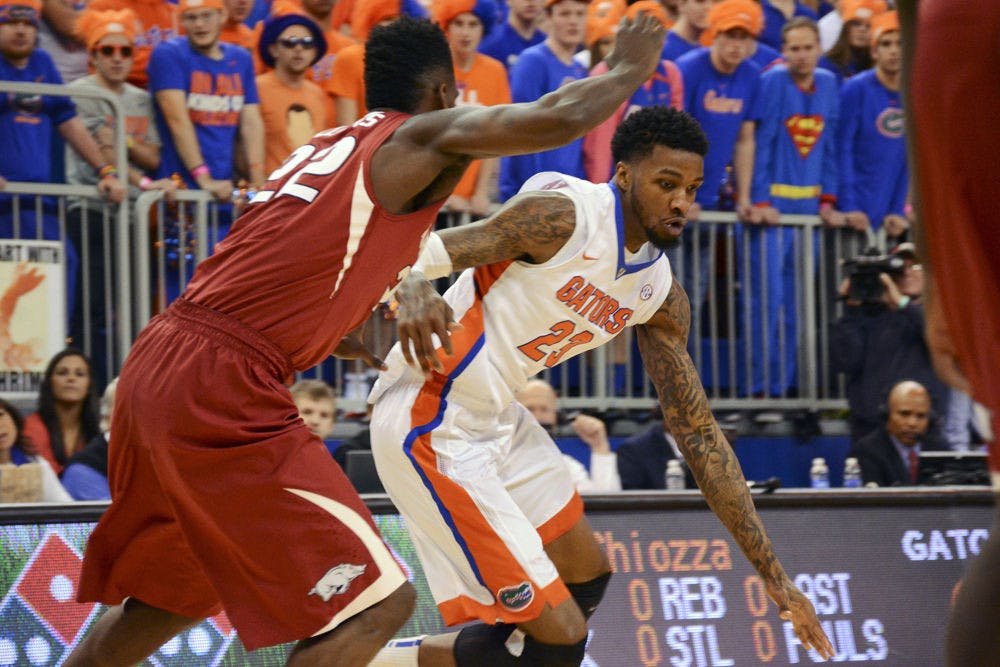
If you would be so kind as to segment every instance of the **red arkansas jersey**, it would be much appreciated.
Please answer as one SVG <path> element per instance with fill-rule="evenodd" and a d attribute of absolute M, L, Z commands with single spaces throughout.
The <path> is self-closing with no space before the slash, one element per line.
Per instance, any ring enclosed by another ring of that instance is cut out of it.
<path fill-rule="evenodd" d="M 384 210 L 376 201 L 371 183 L 370 164 L 373 153 L 411 115 L 378 111 L 369 113 L 349 127 L 334 128 L 315 135 L 309 143 L 296 149 L 270 176 L 264 189 L 251 200 L 249 208 L 210 257 L 199 265 L 184 296 L 191 301 L 232 316 L 271 339 L 292 361 L 297 370 L 304 370 L 324 360 L 347 333 L 363 323 L 379 302 L 388 297 L 416 259 L 422 242 L 444 200 L 403 216 Z"/>

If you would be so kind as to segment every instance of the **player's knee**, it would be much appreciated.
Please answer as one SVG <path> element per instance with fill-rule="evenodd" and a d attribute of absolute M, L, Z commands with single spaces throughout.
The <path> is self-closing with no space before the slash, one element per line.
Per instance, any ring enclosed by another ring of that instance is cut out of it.
<path fill-rule="evenodd" d="M 469 626 L 460 631 L 454 645 L 454 655 L 457 667 L 577 667 L 584 658 L 587 638 L 586 625 L 582 623 L 567 623 L 562 625 L 566 637 L 559 638 L 550 634 L 544 642 L 525 634 L 519 641 L 509 641 L 515 629 L 515 625 L 505 624 L 490 626 L 479 624 Z"/>
<path fill-rule="evenodd" d="M 539 642 L 528 635 L 525 639 L 525 645 L 518 665 L 529 665 L 533 667 L 578 667 L 585 657 L 586 645 L 586 627 L 584 626 L 584 637 L 572 644 L 550 643 Z"/>
<path fill-rule="evenodd" d="M 585 582 L 566 584 L 569 591 L 586 618 L 588 619 L 593 615 L 604 596 L 611 577 L 610 570 L 601 575 Z"/>
<path fill-rule="evenodd" d="M 461 630 L 455 640 L 453 653 L 457 667 L 512 667 L 518 664 L 515 657 L 510 653 L 505 643 L 517 627 L 511 624 L 486 625 L 482 624 L 476 624 L 465 627 Z"/>

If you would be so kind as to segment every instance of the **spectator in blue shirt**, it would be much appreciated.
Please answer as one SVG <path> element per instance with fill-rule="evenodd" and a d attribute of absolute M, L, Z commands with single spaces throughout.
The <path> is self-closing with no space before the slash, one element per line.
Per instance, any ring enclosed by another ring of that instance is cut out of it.
<path fill-rule="evenodd" d="M 483 39 L 479 47 L 479 52 L 498 60 L 510 70 L 516 62 L 521 52 L 544 41 L 546 34 L 537 28 L 542 15 L 543 0 L 507 0 L 507 19 L 493 28 Z"/>
<path fill-rule="evenodd" d="M 550 22 L 551 32 L 544 42 L 524 50 L 511 72 L 511 92 L 513 102 L 532 102 L 568 83 L 588 76 L 587 69 L 572 58 L 585 40 L 588 0 L 547 0 L 546 10 Z M 583 139 L 580 138 L 560 148 L 527 155 L 509 157 L 501 159 L 500 178 L 500 199 L 505 200 L 513 196 L 528 178 L 542 171 L 553 171 L 584 179 L 582 148 Z"/>
<path fill-rule="evenodd" d="M 678 18 L 667 34 L 663 51 L 663 58 L 668 60 L 675 61 L 681 56 L 688 52 L 701 46 L 700 40 L 702 33 L 708 28 L 708 14 L 712 4 L 712 0 L 680 0 L 677 6 Z"/>
<path fill-rule="evenodd" d="M 796 0 L 762 0 L 761 4 L 764 17 L 764 25 L 760 37 L 760 41 L 776 50 L 782 49 L 782 29 L 785 23 L 793 17 L 802 16 L 815 21 L 819 18 L 815 11 Z"/>
<path fill-rule="evenodd" d="M 107 476 L 108 446 L 110 427 L 118 378 L 114 378 L 106 387 L 100 400 L 100 425 L 101 433 L 90 440 L 84 448 L 72 456 L 68 461 L 61 478 L 63 486 L 75 500 L 110 500 L 111 496 Z"/>
<path fill-rule="evenodd" d="M 750 46 L 761 29 L 762 17 L 759 5 L 751 0 L 725 0 L 713 6 L 709 13 L 709 27 L 704 38 L 712 46 L 694 49 L 676 60 L 684 81 L 684 108 L 698 120 L 709 139 L 709 149 L 704 161 L 704 181 L 688 214 L 691 224 L 684 229 L 685 237 L 680 249 L 683 253 L 684 281 L 693 304 L 692 322 L 699 322 L 701 304 L 706 300 L 711 251 L 709 229 L 697 223 L 701 210 L 721 210 L 726 207 L 719 196 L 724 185 L 734 186 L 737 213 L 745 220 L 756 214 L 751 204 L 751 189 L 754 155 L 754 136 L 758 88 L 760 79 L 758 67 L 747 60 Z M 728 183 L 727 167 L 732 164 L 735 183 Z M 694 265 L 697 257 L 698 275 L 694 275 Z M 699 345 L 695 334 L 691 339 L 693 345 Z"/>
<path fill-rule="evenodd" d="M 838 134 L 840 160 L 838 197 L 840 210 L 845 213 L 848 226 L 859 231 L 878 231 L 884 226 L 886 238 L 896 239 L 910 227 L 905 215 L 908 190 L 908 178 L 903 111 L 900 92 L 902 56 L 898 18 L 895 12 L 887 12 L 872 19 L 870 39 L 875 67 L 852 77 L 843 85 L 840 95 L 841 113 Z"/>
<path fill-rule="evenodd" d="M 126 196 L 125 187 L 117 177 L 115 168 L 104 160 L 98 145 L 77 115 L 74 104 L 67 98 L 5 92 L 0 98 L 0 179 L 8 181 L 41 182 L 63 181 L 64 176 L 52 174 L 53 128 L 57 130 L 68 143 L 98 174 L 97 189 L 110 201 L 119 202 Z M 59 84 L 63 82 L 50 56 L 37 47 L 40 0 L 0 0 L 0 81 Z M 34 203 L 22 196 L 16 221 L 11 196 L 0 194 L 0 238 L 20 238 L 61 239 L 60 227 L 53 202 L 44 199 L 40 220 Z M 77 268 L 77 254 L 71 243 L 66 241 L 66 256 L 68 312 L 72 312 Z"/>

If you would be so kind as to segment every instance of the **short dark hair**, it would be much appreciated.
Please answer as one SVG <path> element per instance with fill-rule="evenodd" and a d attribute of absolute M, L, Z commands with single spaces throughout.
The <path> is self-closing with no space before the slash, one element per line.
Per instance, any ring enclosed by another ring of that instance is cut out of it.
<path fill-rule="evenodd" d="M 373 28 L 366 44 L 364 62 L 364 80 L 366 92 L 366 104 L 369 109 L 387 108 L 408 113 L 414 113 L 424 91 L 425 76 L 438 70 L 449 73 L 453 71 L 451 52 L 443 31 L 435 24 L 425 19 L 417 19 L 403 15 L 390 24 Z"/>
<path fill-rule="evenodd" d="M 786 41 L 787 33 L 794 29 L 803 28 L 808 28 L 812 30 L 819 39 L 819 29 L 817 23 L 808 17 L 802 16 L 795 16 L 784 24 L 781 31 L 782 39 L 782 45 Z"/>
<path fill-rule="evenodd" d="M 656 145 L 694 153 L 704 157 L 708 149 L 708 140 L 698 121 L 688 113 L 669 107 L 657 105 L 640 109 L 629 115 L 618 127 L 612 139 L 611 146 L 614 162 L 630 162 L 644 158 L 651 154 Z"/>

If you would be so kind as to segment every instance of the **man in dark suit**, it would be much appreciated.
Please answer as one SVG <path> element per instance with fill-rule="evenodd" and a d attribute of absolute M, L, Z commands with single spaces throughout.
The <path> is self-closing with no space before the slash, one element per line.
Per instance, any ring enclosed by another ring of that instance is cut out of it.
<path fill-rule="evenodd" d="M 617 449 L 617 464 L 622 490 L 645 489 L 664 489 L 666 485 L 665 473 L 668 460 L 675 459 L 681 460 L 685 476 L 685 489 L 697 489 L 697 485 L 688 467 L 680 454 L 677 443 L 665 430 L 662 417 L 658 417 L 645 430 L 624 440 Z"/>
<path fill-rule="evenodd" d="M 859 460 L 864 484 L 875 483 L 879 486 L 903 486 L 919 484 L 919 453 L 923 451 L 944 449 L 942 444 L 929 433 L 931 417 L 931 400 L 927 389 L 919 383 L 911 380 L 905 380 L 893 386 L 888 395 L 884 424 L 859 440 L 852 448 L 849 454 Z"/>

